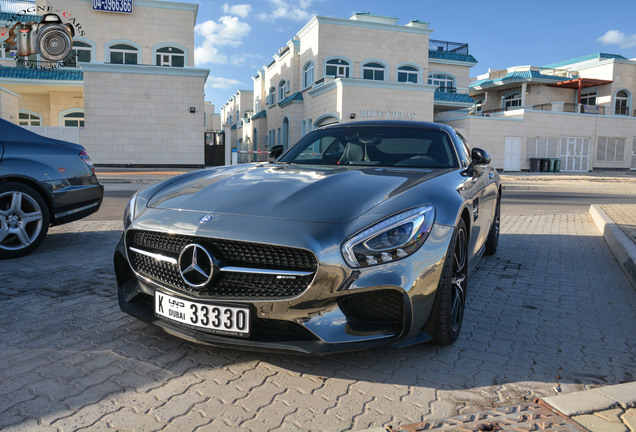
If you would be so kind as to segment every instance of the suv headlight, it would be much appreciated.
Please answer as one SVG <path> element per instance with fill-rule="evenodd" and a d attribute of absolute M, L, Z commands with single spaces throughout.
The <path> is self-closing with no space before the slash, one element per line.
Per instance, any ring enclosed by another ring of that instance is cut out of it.
<path fill-rule="evenodd" d="M 427 205 L 399 213 L 389 217 L 363 230 L 346 241 L 341 248 L 342 255 L 349 266 L 355 268 L 366 267 L 402 259 L 412 254 L 424 243 L 432 228 L 435 217 L 435 211 L 432 206 Z"/>

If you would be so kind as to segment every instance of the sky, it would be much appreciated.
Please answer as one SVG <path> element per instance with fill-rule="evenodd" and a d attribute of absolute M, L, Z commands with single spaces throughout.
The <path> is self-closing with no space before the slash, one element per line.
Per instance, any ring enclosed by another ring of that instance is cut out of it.
<path fill-rule="evenodd" d="M 618 54 L 631 59 L 636 58 L 636 0 L 579 0 L 574 2 L 561 0 L 505 1 L 429 0 L 250 0 L 233 1 L 200 1 L 195 30 L 195 67 L 211 69 L 205 88 L 205 100 L 215 104 L 217 113 L 237 90 L 253 90 L 252 78 L 262 66 L 270 63 L 278 49 L 284 46 L 315 15 L 342 18 L 348 18 L 356 12 L 370 12 L 399 19 L 397 24 L 403 25 L 415 19 L 429 23 L 432 30 L 430 39 L 468 43 L 470 53 L 479 61 L 471 70 L 471 77 L 486 73 L 489 68 L 498 69 L 526 65 L 540 66 L 599 52 Z"/>

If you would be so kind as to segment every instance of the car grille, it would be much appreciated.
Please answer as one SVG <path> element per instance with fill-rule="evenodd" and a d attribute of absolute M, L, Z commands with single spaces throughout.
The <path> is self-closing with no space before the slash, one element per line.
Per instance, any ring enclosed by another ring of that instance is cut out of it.
<path fill-rule="evenodd" d="M 275 299 L 295 297 L 305 291 L 313 279 L 318 264 L 313 253 L 308 250 L 254 243 L 191 236 L 175 235 L 147 231 L 131 230 L 127 232 L 126 241 L 130 263 L 135 271 L 155 281 L 201 297 L 236 299 Z M 184 282 L 180 274 L 178 264 L 160 260 L 144 254 L 132 251 L 131 247 L 176 260 L 185 246 L 195 243 L 200 245 L 213 255 L 221 267 L 231 267 L 280 271 L 294 271 L 311 273 L 308 275 L 282 278 L 275 274 L 230 272 L 217 272 L 211 281 L 203 288 L 193 288 Z"/>

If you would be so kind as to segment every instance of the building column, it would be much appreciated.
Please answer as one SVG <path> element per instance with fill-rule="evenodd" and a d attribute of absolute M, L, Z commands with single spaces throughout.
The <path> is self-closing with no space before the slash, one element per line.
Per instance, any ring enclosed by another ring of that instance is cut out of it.
<path fill-rule="evenodd" d="M 527 83 L 525 82 L 522 83 L 521 96 L 521 106 L 524 107 L 526 106 L 526 99 Z"/>

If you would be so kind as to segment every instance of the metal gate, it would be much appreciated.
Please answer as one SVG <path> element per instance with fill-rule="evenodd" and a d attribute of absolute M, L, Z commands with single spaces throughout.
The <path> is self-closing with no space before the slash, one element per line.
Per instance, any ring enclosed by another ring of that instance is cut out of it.
<path fill-rule="evenodd" d="M 225 134 L 222 132 L 219 133 L 215 132 L 206 132 L 205 137 L 204 154 L 206 166 L 221 166 L 225 165 Z"/>
<path fill-rule="evenodd" d="M 581 172 L 589 170 L 589 161 L 590 141 L 590 137 L 563 137 L 561 145 L 561 171 L 572 172 Z"/>
<path fill-rule="evenodd" d="M 631 165 L 630 170 L 636 170 L 636 137 L 633 137 L 632 155 L 631 160 Z"/>

